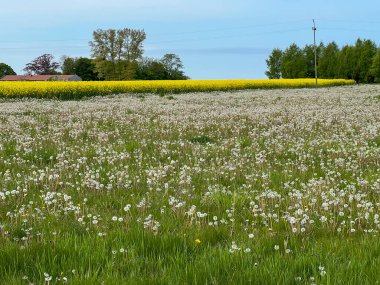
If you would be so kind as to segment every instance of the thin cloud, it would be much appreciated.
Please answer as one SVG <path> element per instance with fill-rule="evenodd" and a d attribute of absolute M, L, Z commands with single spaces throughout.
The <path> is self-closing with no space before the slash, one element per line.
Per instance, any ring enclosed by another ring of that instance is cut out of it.
<path fill-rule="evenodd" d="M 270 48 L 252 47 L 213 47 L 209 48 L 189 48 L 167 49 L 148 49 L 145 51 L 156 54 L 175 53 L 182 55 L 182 54 L 203 55 L 219 55 L 223 54 L 230 55 L 267 55 L 271 50 Z"/>

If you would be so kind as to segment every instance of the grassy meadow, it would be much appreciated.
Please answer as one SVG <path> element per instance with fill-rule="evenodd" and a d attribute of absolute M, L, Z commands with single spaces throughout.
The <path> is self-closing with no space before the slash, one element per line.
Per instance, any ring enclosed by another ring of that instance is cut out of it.
<path fill-rule="evenodd" d="M 88 98 L 78 101 L 62 101 L 43 99 L 16 99 L 0 101 L 0 284 L 274 284 L 380 284 L 380 250 L 380 85 L 364 85 L 314 89 L 258 90 L 227 92 L 173 94 L 131 94 Z"/>

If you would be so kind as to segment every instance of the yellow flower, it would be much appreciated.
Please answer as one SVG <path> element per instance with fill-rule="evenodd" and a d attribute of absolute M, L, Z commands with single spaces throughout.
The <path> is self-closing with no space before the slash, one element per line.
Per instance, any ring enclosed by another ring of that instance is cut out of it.
<path fill-rule="evenodd" d="M 196 239 L 195 242 L 196 244 L 200 244 L 201 242 L 201 240 L 200 239 Z"/>
<path fill-rule="evenodd" d="M 0 98 L 7 97 L 29 97 L 46 98 L 77 99 L 86 96 L 96 96 L 114 94 L 139 93 L 159 93 L 166 92 L 173 93 L 203 91 L 226 90 L 235 90 L 265 88 L 284 88 L 307 87 L 313 87 L 315 83 L 315 79 L 307 78 L 309 79 L 272 79 L 236 80 L 164 80 L 142 81 L 122 81 L 62 82 L 0 82 Z M 328 86 L 354 84 L 354 80 L 334 79 L 319 79 L 319 86 Z"/>

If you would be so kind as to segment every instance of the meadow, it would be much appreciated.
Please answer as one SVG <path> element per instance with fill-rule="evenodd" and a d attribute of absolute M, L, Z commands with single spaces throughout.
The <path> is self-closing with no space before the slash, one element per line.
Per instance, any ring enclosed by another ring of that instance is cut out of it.
<path fill-rule="evenodd" d="M 87 98 L 77 101 L 65 101 L 42 99 L 0 99 L 0 284 L 311 284 L 378 284 L 380 263 L 380 85 L 357 85 L 321 89 L 251 90 L 244 91 L 174 94 L 129 94 Z"/>
<path fill-rule="evenodd" d="M 238 80 L 167 80 L 131 81 L 105 81 L 71 82 L 54 81 L 42 82 L 0 82 L 0 98 L 43 98 L 48 99 L 77 100 L 85 97 L 131 93 L 153 93 L 163 95 L 170 93 L 205 92 L 206 91 L 223 91 L 253 89 L 294 88 L 306 88 L 315 86 L 315 79 L 286 79 Z M 354 80 L 334 79 L 319 79 L 319 86 L 324 87 L 356 84 Z"/>

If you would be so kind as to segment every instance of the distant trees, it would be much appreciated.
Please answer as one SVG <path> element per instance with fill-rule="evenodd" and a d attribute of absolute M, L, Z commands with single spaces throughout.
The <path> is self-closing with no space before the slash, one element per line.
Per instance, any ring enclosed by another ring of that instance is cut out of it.
<path fill-rule="evenodd" d="M 105 80 L 168 80 L 189 79 L 184 73 L 182 61 L 177 54 L 165 54 L 162 59 L 156 59 L 143 57 L 144 52 L 143 47 L 143 43 L 146 38 L 144 30 L 125 29 L 116 30 L 112 29 L 105 30 L 99 29 L 93 32 L 93 40 L 89 43 L 91 47 L 93 62 L 95 64 L 94 71 L 98 78 Z M 70 59 L 67 63 L 68 67 L 74 64 Z M 75 68 L 75 73 L 83 78 Z"/>
<path fill-rule="evenodd" d="M 99 80 L 98 75 L 95 69 L 95 64 L 93 60 L 88 58 L 75 58 L 64 56 L 62 59 L 62 73 L 70 75 L 71 74 L 75 74 L 79 76 L 85 81 L 94 81 Z"/>
<path fill-rule="evenodd" d="M 28 63 L 24 69 L 28 74 L 37 75 L 58 74 L 58 73 L 57 69 L 61 66 L 60 65 L 59 63 L 54 61 L 54 59 L 53 55 L 49 54 L 43 54 L 32 61 L 32 62 Z"/>
<path fill-rule="evenodd" d="M 147 36 L 143 30 L 126 29 L 128 28 L 116 30 L 112 29 L 105 30 L 99 29 L 93 32 L 93 39 L 90 43 L 92 53 L 95 63 L 95 68 L 100 77 L 106 80 L 118 80 L 133 79 L 137 60 L 142 58 L 143 52 L 143 42 Z"/>
<path fill-rule="evenodd" d="M 371 66 L 369 70 L 369 73 L 371 77 L 371 81 L 372 79 L 376 82 L 380 82 L 380 49 L 378 49 L 374 57 L 373 58 Z"/>
<path fill-rule="evenodd" d="M 265 73 L 269 79 L 278 79 L 282 77 L 281 68 L 282 64 L 282 60 L 283 52 L 279 49 L 274 49 L 267 60 L 266 61 L 268 68 L 268 69 Z"/>
<path fill-rule="evenodd" d="M 57 68 L 61 68 L 63 74 L 76 74 L 86 81 L 99 80 L 183 80 L 188 79 L 183 70 L 183 64 L 179 56 L 172 53 L 166 54 L 160 59 L 150 58 L 144 57 L 143 41 L 147 38 L 144 30 L 126 29 L 109 29 L 105 30 L 99 29 L 93 32 L 93 40 L 89 42 L 92 58 L 62 56 L 61 60 L 61 64 L 55 61 L 53 55 L 49 54 L 44 54 L 38 57 L 26 65 L 24 69 L 27 73 L 33 75 L 60 74 Z M 0 64 L 0 77 L 7 74 L 15 74 L 13 70 L 4 64 Z"/>
<path fill-rule="evenodd" d="M 307 66 L 306 59 L 302 50 L 294 43 L 288 47 L 284 52 L 282 56 L 281 73 L 283 78 L 301 78 L 306 77 Z"/>
<path fill-rule="evenodd" d="M 183 65 L 181 59 L 177 55 L 173 54 L 165 54 L 160 60 L 151 58 L 144 58 L 138 62 L 136 71 L 134 79 L 139 80 L 184 80 L 189 78 L 184 74 L 182 69 Z"/>
<path fill-rule="evenodd" d="M 0 78 L 7 75 L 16 75 L 16 74 L 12 68 L 8 65 L 4 63 L 0 63 Z"/>
<path fill-rule="evenodd" d="M 327 46 L 323 48 L 319 57 L 318 58 L 318 71 L 319 77 L 324 78 L 333 78 L 337 77 L 337 76 L 339 49 L 338 45 L 334 42 L 330 42 Z"/>
<path fill-rule="evenodd" d="M 134 79 L 143 80 L 163 80 L 167 79 L 168 75 L 164 65 L 158 60 L 150 58 L 144 58 L 138 63 Z"/>
<path fill-rule="evenodd" d="M 181 80 L 188 79 L 188 78 L 184 73 L 183 68 L 183 64 L 181 60 L 178 55 L 174 54 L 165 54 L 160 61 L 164 66 L 166 71 L 168 74 L 168 79 L 173 80 Z"/>
<path fill-rule="evenodd" d="M 128 63 L 127 67 L 124 71 L 125 78 L 123 80 L 129 79 L 130 80 L 184 80 L 189 78 L 184 74 L 182 61 L 177 54 L 166 54 L 160 59 L 143 57 L 136 61 Z M 104 78 L 103 75 L 99 75 L 97 71 L 96 60 L 87 58 L 76 58 L 65 56 L 61 57 L 62 65 L 62 74 L 75 74 L 81 77 L 83 81 L 106 80 L 119 80 L 119 79 L 108 77 Z"/>
<path fill-rule="evenodd" d="M 345 45 L 340 50 L 338 46 L 334 41 L 325 46 L 322 42 L 317 48 L 317 56 L 318 74 L 320 78 L 340 78 L 353 79 L 360 83 L 365 83 L 380 82 L 380 56 L 379 49 L 373 41 L 358 39 L 354 45 Z M 307 45 L 302 49 L 293 43 L 284 51 L 278 49 L 274 49 L 266 61 L 267 67 L 266 75 L 270 78 L 314 78 L 314 45 Z"/>

